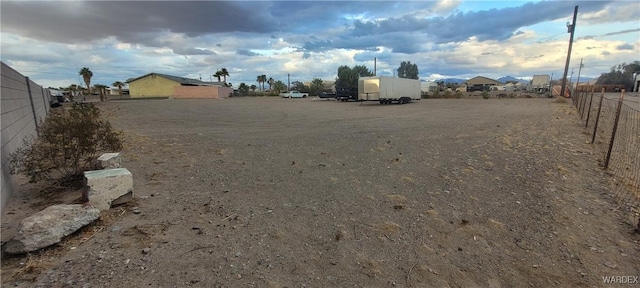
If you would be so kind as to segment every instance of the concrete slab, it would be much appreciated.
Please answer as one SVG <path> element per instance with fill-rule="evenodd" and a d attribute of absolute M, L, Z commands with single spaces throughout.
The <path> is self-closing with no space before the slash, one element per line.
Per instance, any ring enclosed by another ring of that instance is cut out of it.
<path fill-rule="evenodd" d="M 115 169 L 110 169 L 87 171 L 84 173 L 88 199 L 90 204 L 91 205 L 98 208 L 102 211 L 107 210 L 113 205 L 114 200 L 118 200 L 116 204 L 122 204 L 124 199 L 133 199 L 133 178 L 131 172 L 125 168 L 113 168 Z M 127 193 L 131 195 L 131 197 L 126 197 Z"/>
<path fill-rule="evenodd" d="M 103 153 L 97 160 L 97 169 L 122 168 L 121 167 L 121 162 L 120 153 Z"/>

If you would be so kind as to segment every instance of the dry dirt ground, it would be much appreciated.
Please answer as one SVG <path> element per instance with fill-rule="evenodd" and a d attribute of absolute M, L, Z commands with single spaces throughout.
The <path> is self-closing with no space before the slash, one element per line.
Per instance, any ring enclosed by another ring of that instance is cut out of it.
<path fill-rule="evenodd" d="M 34 254 L 2 258 L 2 287 L 447 287 L 605 287 L 603 276 L 640 276 L 640 237 L 621 215 L 609 188 L 611 178 L 597 166 L 598 154 L 592 150 L 571 105 L 544 98 L 520 99 L 432 99 L 404 105 L 363 104 L 309 99 L 262 98 L 211 100 L 109 101 L 98 105 L 111 113 L 111 122 L 125 132 L 124 166 L 133 172 L 136 202 L 111 209 L 98 221 L 53 247 Z M 27 184 L 13 199 L 2 220 L 3 241 L 15 231 L 17 217 L 41 206 Z M 75 194 L 57 201 L 70 201 L 80 196 Z M 134 206 L 139 207 L 139 214 L 132 213 Z"/>

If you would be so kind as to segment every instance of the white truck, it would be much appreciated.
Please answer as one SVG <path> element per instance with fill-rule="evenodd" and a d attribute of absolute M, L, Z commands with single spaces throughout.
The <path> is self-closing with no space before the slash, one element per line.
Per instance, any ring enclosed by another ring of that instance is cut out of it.
<path fill-rule="evenodd" d="M 278 95 L 283 98 L 306 98 L 308 95 L 308 93 L 304 93 L 297 91 L 289 91 L 287 92 L 282 92 Z"/>
<path fill-rule="evenodd" d="M 380 104 L 390 104 L 395 101 L 399 104 L 403 104 L 411 102 L 413 100 L 420 100 L 421 96 L 421 80 L 391 77 L 387 76 L 374 76 L 372 77 L 360 77 L 358 83 L 358 101 L 379 101 Z"/>

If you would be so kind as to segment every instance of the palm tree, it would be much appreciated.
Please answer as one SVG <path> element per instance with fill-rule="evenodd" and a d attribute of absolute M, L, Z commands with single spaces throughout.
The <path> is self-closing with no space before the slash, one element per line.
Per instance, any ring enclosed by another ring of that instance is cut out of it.
<path fill-rule="evenodd" d="M 115 87 L 118 87 L 118 92 L 121 100 L 122 98 L 122 87 L 126 85 L 126 84 L 119 81 L 117 81 L 111 84 Z"/>
<path fill-rule="evenodd" d="M 229 74 L 226 68 L 223 68 L 219 71 L 221 72 L 221 76 L 225 77 L 224 78 L 224 82 L 226 83 L 227 76 L 229 76 Z"/>
<path fill-rule="evenodd" d="M 267 82 L 269 85 L 271 91 L 272 87 L 272 86 L 274 82 L 275 82 L 273 78 L 270 77 Z"/>
<path fill-rule="evenodd" d="M 262 82 L 262 76 L 260 75 L 258 75 L 256 79 L 256 80 L 258 83 L 258 87 L 260 87 L 260 85 Z"/>
<path fill-rule="evenodd" d="M 260 75 L 257 77 L 257 81 L 259 84 L 262 83 L 262 91 L 264 91 L 264 84 L 267 80 L 266 75 L 262 74 L 264 75 Z"/>
<path fill-rule="evenodd" d="M 81 75 L 87 87 L 87 90 L 90 91 L 90 85 L 91 79 L 93 75 L 92 71 L 88 68 L 87 67 L 83 67 L 79 72 L 79 75 Z"/>
<path fill-rule="evenodd" d="M 222 72 L 220 71 L 218 71 L 212 76 L 217 77 L 219 83 L 220 81 L 221 83 Z"/>
<path fill-rule="evenodd" d="M 108 89 L 108 86 L 101 84 L 96 84 L 95 83 L 94 88 L 98 90 L 100 94 L 100 101 L 104 101 L 105 99 L 105 92 L 107 87 Z"/>
<path fill-rule="evenodd" d="M 262 90 L 265 91 L 265 87 L 264 85 L 267 81 L 267 76 L 263 74 L 260 76 L 262 80 Z"/>

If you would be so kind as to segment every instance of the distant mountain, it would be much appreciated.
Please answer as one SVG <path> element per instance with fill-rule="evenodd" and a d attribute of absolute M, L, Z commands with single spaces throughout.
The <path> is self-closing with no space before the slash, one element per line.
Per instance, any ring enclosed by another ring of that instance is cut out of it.
<path fill-rule="evenodd" d="M 454 83 L 461 84 L 467 80 L 469 79 L 452 78 L 443 78 L 445 79 L 439 79 L 434 81 L 437 82 L 443 81 L 445 83 Z"/>
<path fill-rule="evenodd" d="M 507 83 L 507 81 L 516 81 L 520 83 L 526 84 L 530 84 L 530 80 L 517 78 L 515 77 L 509 76 L 505 76 L 497 79 L 496 80 L 502 83 Z M 442 81 L 445 83 L 454 83 L 461 84 L 469 79 L 453 78 L 442 78 L 444 79 L 440 79 L 434 80 L 434 82 L 438 82 Z M 598 78 L 594 78 L 586 77 L 582 76 L 581 78 L 580 76 L 580 83 L 584 83 L 589 81 L 591 80 L 595 80 Z M 577 75 L 574 75 L 573 80 L 574 81 L 578 80 L 576 79 Z M 559 80 L 557 79 L 551 79 L 554 80 Z"/>
<path fill-rule="evenodd" d="M 529 80 L 521 79 L 510 76 L 506 76 L 496 79 L 497 80 L 502 83 L 506 83 L 509 81 L 516 81 L 522 83 L 527 83 L 531 82 Z"/>

